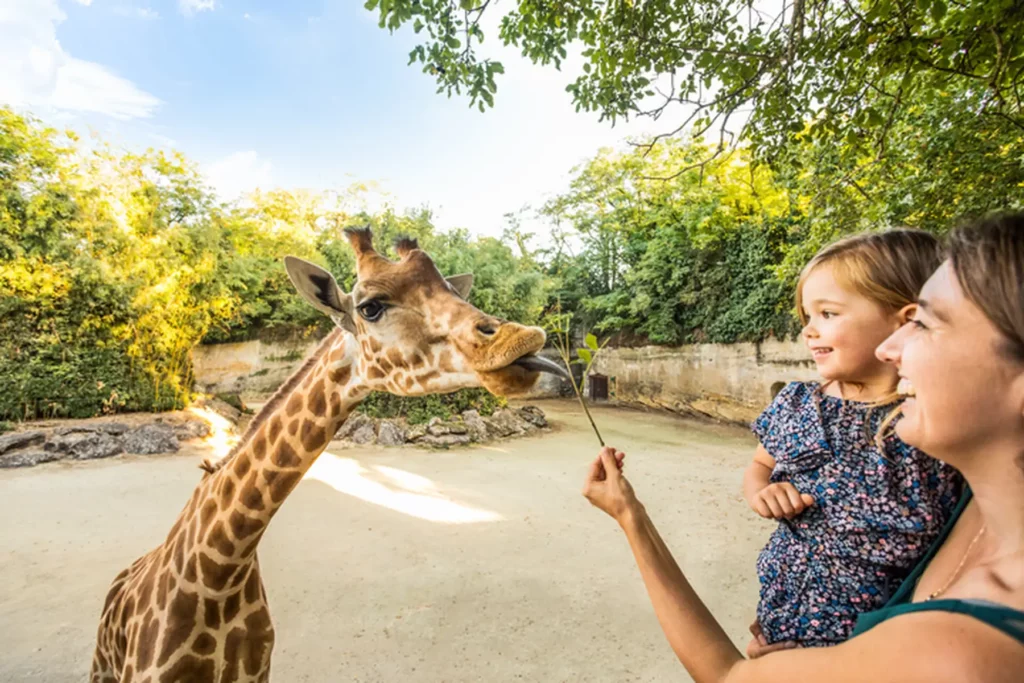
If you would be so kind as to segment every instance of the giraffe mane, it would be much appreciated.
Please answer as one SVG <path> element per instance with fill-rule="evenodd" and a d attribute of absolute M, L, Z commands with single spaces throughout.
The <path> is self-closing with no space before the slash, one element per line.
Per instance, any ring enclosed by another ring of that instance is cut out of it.
<path fill-rule="evenodd" d="M 225 457 L 216 462 L 212 462 L 207 458 L 198 466 L 205 472 L 204 477 L 214 473 L 225 465 L 243 448 L 248 444 L 259 428 L 309 373 L 336 338 L 342 332 L 336 328 L 325 337 L 317 348 L 304 362 L 276 391 L 268 401 L 252 420 L 240 439 Z"/>

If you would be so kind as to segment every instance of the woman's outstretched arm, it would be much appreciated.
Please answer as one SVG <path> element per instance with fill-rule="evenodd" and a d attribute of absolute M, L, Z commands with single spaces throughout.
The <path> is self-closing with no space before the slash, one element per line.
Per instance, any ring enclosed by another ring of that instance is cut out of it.
<path fill-rule="evenodd" d="M 697 683 L 791 683 L 795 680 L 863 681 L 1016 681 L 1024 658 L 1020 644 L 980 622 L 963 615 L 939 612 L 912 613 L 884 622 L 868 632 L 837 646 L 793 649 L 750 660 L 744 659 L 688 582 L 621 471 L 624 455 L 606 447 L 589 469 L 583 491 L 589 501 L 615 519 L 625 533 L 659 621 L 673 651 Z"/>

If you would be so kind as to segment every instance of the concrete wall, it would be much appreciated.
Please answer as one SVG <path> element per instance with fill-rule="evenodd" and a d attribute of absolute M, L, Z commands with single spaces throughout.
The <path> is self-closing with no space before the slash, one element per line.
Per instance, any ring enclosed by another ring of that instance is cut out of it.
<path fill-rule="evenodd" d="M 606 349 L 598 356 L 592 371 L 609 376 L 609 397 L 620 402 L 640 404 L 686 414 L 700 415 L 735 423 L 749 423 L 770 403 L 776 391 L 788 381 L 818 379 L 815 368 L 805 346 L 800 342 L 783 342 L 772 340 L 757 344 L 706 344 L 677 347 L 653 347 Z"/>

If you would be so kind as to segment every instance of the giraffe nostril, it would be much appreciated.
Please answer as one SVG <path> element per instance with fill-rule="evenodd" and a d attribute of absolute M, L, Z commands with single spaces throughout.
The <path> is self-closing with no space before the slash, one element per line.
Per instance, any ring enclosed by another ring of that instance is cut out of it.
<path fill-rule="evenodd" d="M 476 326 L 478 331 L 486 336 L 492 336 L 496 333 L 496 329 L 493 325 L 485 323 L 481 323 Z"/>

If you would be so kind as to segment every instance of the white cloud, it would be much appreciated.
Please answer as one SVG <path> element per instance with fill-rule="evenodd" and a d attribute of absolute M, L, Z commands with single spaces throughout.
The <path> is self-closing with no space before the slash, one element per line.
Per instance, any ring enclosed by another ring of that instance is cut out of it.
<path fill-rule="evenodd" d="M 216 0 L 178 0 L 178 5 L 181 12 L 187 16 L 204 11 L 211 11 L 215 9 L 216 5 Z"/>
<path fill-rule="evenodd" d="M 232 200 L 258 189 L 270 189 L 272 182 L 272 165 L 270 161 L 261 158 L 256 151 L 250 150 L 235 153 L 208 166 L 205 173 L 207 179 L 223 200 Z"/>
<path fill-rule="evenodd" d="M 89 6 L 92 4 L 92 0 L 75 0 L 77 3 L 85 6 Z"/>
<path fill-rule="evenodd" d="M 75 58 L 65 52 L 56 37 L 56 24 L 66 18 L 54 0 L 15 0 L 0 6 L 0 72 L 5 76 L 0 81 L 0 103 L 63 112 L 94 112 L 121 119 L 150 117 L 161 101 L 100 64 Z"/>
<path fill-rule="evenodd" d="M 112 9 L 113 13 L 117 15 L 145 20 L 155 20 L 160 18 L 159 12 L 147 7 L 146 8 L 131 6 L 117 6 Z"/>

